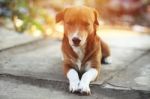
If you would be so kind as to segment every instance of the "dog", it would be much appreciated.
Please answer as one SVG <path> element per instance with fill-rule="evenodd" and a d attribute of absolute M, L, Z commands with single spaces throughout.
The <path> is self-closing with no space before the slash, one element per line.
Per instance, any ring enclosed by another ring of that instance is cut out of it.
<path fill-rule="evenodd" d="M 85 6 L 74 6 L 65 9 L 62 11 L 56 14 L 56 23 L 62 21 L 63 21 L 64 27 L 64 35 L 62 41 L 62 45 L 63 63 L 63 67 L 65 76 L 68 78 L 69 82 L 69 88 L 70 92 L 74 93 L 78 92 L 82 94 L 88 95 L 92 94 L 91 93 L 89 85 L 91 82 L 96 80 L 100 72 L 101 65 L 101 61 L 104 62 L 107 57 L 110 56 L 110 51 L 108 45 L 96 34 L 96 30 L 99 24 L 98 19 L 98 15 L 99 17 L 97 10 L 93 8 Z"/>

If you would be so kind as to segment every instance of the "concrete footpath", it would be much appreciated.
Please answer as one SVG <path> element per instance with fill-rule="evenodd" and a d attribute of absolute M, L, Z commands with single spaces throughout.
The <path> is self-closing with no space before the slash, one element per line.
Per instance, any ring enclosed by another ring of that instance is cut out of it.
<path fill-rule="evenodd" d="M 142 33 L 138 33 L 129 31 L 121 30 L 102 30 L 98 32 L 101 37 L 110 45 L 112 56 L 111 54 L 112 63 L 107 65 L 102 65 L 102 67 L 99 79 L 91 84 L 91 88 L 92 94 L 91 96 L 81 96 L 77 94 L 73 94 L 69 93 L 68 88 L 68 80 L 64 77 L 61 64 L 62 64 L 61 57 L 61 53 L 60 49 L 61 41 L 59 40 L 54 40 L 37 38 L 33 38 L 27 35 L 15 33 L 15 32 L 2 28 L 0 28 L 0 99 L 61 99 L 77 99 L 75 98 L 83 99 L 87 98 L 88 99 L 150 99 L 150 35 Z"/>

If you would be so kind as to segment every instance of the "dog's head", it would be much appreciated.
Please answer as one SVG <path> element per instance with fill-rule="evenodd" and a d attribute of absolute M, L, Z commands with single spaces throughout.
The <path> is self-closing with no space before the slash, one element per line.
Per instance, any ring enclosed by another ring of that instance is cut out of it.
<path fill-rule="evenodd" d="M 98 21 L 98 15 L 97 11 L 93 8 L 82 6 L 78 6 L 76 7 L 72 7 L 64 9 L 64 10 L 56 15 L 56 22 L 63 21 L 64 23 L 64 34 L 67 38 L 68 36 L 69 44 L 72 46 L 81 46 L 85 44 L 87 40 L 87 38 L 91 33 L 95 34 L 96 32 L 96 28 L 98 24 L 99 26 Z"/>

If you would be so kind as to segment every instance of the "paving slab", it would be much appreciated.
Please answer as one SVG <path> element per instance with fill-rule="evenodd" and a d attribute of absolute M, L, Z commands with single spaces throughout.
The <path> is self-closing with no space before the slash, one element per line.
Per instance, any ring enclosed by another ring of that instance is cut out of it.
<path fill-rule="evenodd" d="M 124 70 L 120 71 L 111 79 L 106 82 L 112 85 L 117 86 L 127 87 L 131 89 L 137 90 L 141 90 L 150 91 L 150 52 L 146 52 L 148 53 L 144 53 L 146 54 L 144 55 L 136 61 L 128 65 Z"/>
<path fill-rule="evenodd" d="M 91 96 L 81 96 L 77 94 L 73 94 L 69 93 L 67 84 L 62 82 L 58 83 L 55 82 L 53 83 L 50 82 L 45 80 L 32 79 L 28 78 L 11 76 L 7 76 L 1 75 L 0 78 L 0 99 L 61 99 L 59 98 L 64 99 L 149 99 L 149 94 L 137 91 L 130 91 L 116 90 L 102 89 L 104 88 L 99 89 L 96 85 L 95 87 L 93 86 L 91 87 L 93 91 Z"/>
<path fill-rule="evenodd" d="M 61 61 L 61 60 L 60 41 L 54 40 L 48 40 L 44 41 L 38 42 L 25 46 L 21 46 L 16 49 L 16 48 L 13 49 L 8 51 L 4 51 L 1 53 L 0 54 L 0 70 L 1 74 L 4 73 L 8 73 L 16 75 L 25 76 L 38 77 L 36 78 L 55 80 L 55 79 L 60 80 L 64 80 L 64 77 L 62 72 Z"/>
<path fill-rule="evenodd" d="M 107 80 L 112 79 L 112 77 L 116 75 L 116 73 L 118 73 L 120 71 L 125 70 L 123 69 L 127 68 L 128 65 L 135 61 L 142 56 L 145 52 L 140 50 L 128 49 L 122 48 L 124 49 L 120 48 L 116 48 L 112 47 L 111 50 L 111 64 L 105 64 L 107 65 L 102 64 L 102 67 L 100 75 L 97 81 L 93 83 L 96 84 L 102 84 L 107 83 Z"/>
<path fill-rule="evenodd" d="M 37 38 L 33 37 L 32 37 L 26 34 L 20 33 L 14 32 L 16 31 L 5 29 L 7 28 L 0 27 L 0 51 L 8 48 L 23 44 L 35 41 L 41 39 L 40 37 L 35 37 Z"/>

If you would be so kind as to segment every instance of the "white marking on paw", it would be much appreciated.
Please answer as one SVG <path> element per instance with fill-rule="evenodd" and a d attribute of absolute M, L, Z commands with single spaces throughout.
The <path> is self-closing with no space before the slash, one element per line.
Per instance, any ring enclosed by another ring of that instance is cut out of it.
<path fill-rule="evenodd" d="M 108 57 L 104 60 L 108 63 L 112 63 L 112 57 Z"/>
<path fill-rule="evenodd" d="M 107 57 L 106 60 L 106 62 L 111 63 L 112 63 L 112 57 Z"/>
<path fill-rule="evenodd" d="M 79 88 L 78 88 L 80 80 L 79 79 L 78 73 L 73 69 L 70 69 L 67 74 L 67 78 L 69 79 L 69 88 L 70 92 L 74 92 L 78 91 Z"/>
<path fill-rule="evenodd" d="M 73 81 L 75 82 L 70 82 L 69 89 L 70 92 L 75 92 L 79 90 L 79 86 L 78 88 L 79 84 L 79 82 L 77 81 Z"/>
<path fill-rule="evenodd" d="M 98 71 L 96 69 L 92 68 L 90 69 L 82 75 L 82 77 L 79 85 L 79 89 L 81 93 L 85 93 L 90 94 L 91 92 L 90 91 L 90 87 L 89 86 L 90 82 L 95 80 L 98 74 Z"/>
<path fill-rule="evenodd" d="M 80 93 L 84 93 L 91 94 L 90 88 L 88 83 L 86 82 L 80 82 L 79 87 Z"/>

